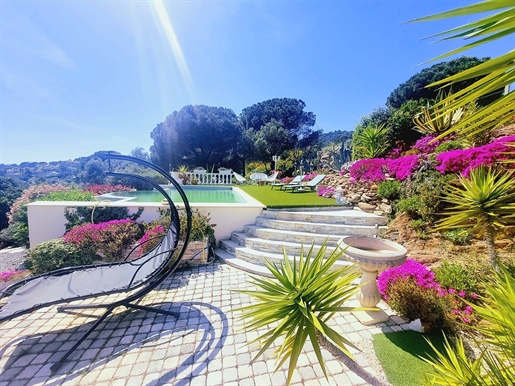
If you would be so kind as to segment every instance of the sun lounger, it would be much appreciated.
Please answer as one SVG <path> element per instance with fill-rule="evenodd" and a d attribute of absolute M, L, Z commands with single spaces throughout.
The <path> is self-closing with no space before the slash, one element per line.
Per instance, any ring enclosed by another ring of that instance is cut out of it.
<path fill-rule="evenodd" d="M 286 191 L 291 188 L 291 192 L 295 192 L 304 191 L 308 190 L 313 191 L 315 190 L 317 185 L 324 179 L 326 175 L 320 174 L 319 174 L 310 181 L 305 184 L 298 184 L 292 185 L 288 184 L 283 187 L 283 190 Z"/>
<path fill-rule="evenodd" d="M 279 186 L 281 191 L 285 185 L 296 185 L 301 183 L 303 178 L 306 176 L 304 175 L 300 175 L 298 176 L 297 176 L 291 181 L 288 184 L 284 183 L 272 183 L 271 185 L 271 189 L 273 189 L 273 187 L 278 186 Z"/>

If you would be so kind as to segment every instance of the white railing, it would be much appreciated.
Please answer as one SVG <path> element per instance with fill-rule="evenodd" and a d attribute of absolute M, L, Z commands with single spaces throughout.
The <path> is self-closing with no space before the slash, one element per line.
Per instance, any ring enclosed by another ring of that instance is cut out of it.
<path fill-rule="evenodd" d="M 198 185 L 232 185 L 232 171 L 227 173 L 199 173 L 191 172 L 185 173 L 189 178 L 189 183 L 187 184 L 192 184 L 192 180 L 198 180 Z M 178 177 L 178 173 L 172 171 L 172 177 L 178 181 L 181 185 L 184 182 Z"/>

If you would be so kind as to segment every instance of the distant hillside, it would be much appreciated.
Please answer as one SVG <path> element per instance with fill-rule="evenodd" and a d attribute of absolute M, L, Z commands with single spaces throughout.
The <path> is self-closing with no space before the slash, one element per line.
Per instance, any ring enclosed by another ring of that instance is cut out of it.
<path fill-rule="evenodd" d="M 352 138 L 353 131 L 348 131 L 336 130 L 338 131 L 327 132 L 322 134 L 320 138 L 323 146 L 326 146 L 332 143 L 335 143 L 341 145 L 341 143 L 346 141 L 347 140 Z"/>

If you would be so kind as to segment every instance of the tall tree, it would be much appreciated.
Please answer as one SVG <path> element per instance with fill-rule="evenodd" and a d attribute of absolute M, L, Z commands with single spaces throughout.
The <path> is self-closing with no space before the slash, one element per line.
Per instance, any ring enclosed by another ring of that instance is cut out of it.
<path fill-rule="evenodd" d="M 182 108 L 179 112 L 175 112 L 166 118 L 165 122 L 158 124 L 151 134 L 154 142 L 150 149 L 152 161 L 166 169 L 171 165 L 176 168 L 183 164 L 190 167 L 201 166 L 208 168 L 219 166 L 231 166 L 237 162 L 236 151 L 241 140 L 241 131 L 237 117 L 231 109 L 201 105 L 194 106 L 189 105 Z"/>
<path fill-rule="evenodd" d="M 488 60 L 488 58 L 462 57 L 449 61 L 436 64 L 419 72 L 400 85 L 391 93 L 386 102 L 387 106 L 395 108 L 400 108 L 403 103 L 408 100 L 435 99 L 440 87 L 436 87 L 426 88 L 429 84 L 436 82 L 482 63 Z M 474 79 L 457 83 L 452 86 L 452 91 L 456 92 L 472 84 Z"/>
<path fill-rule="evenodd" d="M 252 143 L 259 144 L 261 149 L 266 147 L 273 148 L 279 146 L 275 143 L 278 135 L 283 137 L 280 149 L 282 152 L 296 148 L 301 144 L 308 146 L 317 141 L 318 136 L 313 136 L 313 127 L 316 121 L 316 116 L 311 112 L 304 111 L 306 105 L 302 100 L 293 98 L 274 98 L 253 105 L 242 110 L 239 118 L 247 138 L 250 138 Z M 252 159 L 266 161 L 263 156 L 269 157 L 268 152 L 262 153 L 256 147 L 247 149 L 246 156 Z M 273 127 L 279 131 L 276 135 L 272 135 Z M 264 133 L 260 133 L 263 129 Z"/>

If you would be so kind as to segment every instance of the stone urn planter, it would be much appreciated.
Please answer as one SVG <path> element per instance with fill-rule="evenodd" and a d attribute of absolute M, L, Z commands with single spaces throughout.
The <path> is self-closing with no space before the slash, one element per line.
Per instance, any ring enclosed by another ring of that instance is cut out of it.
<path fill-rule="evenodd" d="M 347 248 L 345 254 L 352 260 L 358 263 L 362 271 L 361 287 L 357 297 L 362 307 L 376 307 L 381 299 L 381 295 L 378 290 L 377 285 L 377 277 L 379 273 L 389 268 L 401 265 L 406 261 L 407 250 L 401 245 L 391 241 L 374 237 L 367 237 L 349 236 L 341 239 L 339 245 L 343 248 Z M 387 321 L 389 317 L 383 310 L 377 311 L 359 311 L 355 312 L 355 316 L 365 325 L 373 324 Z"/>

